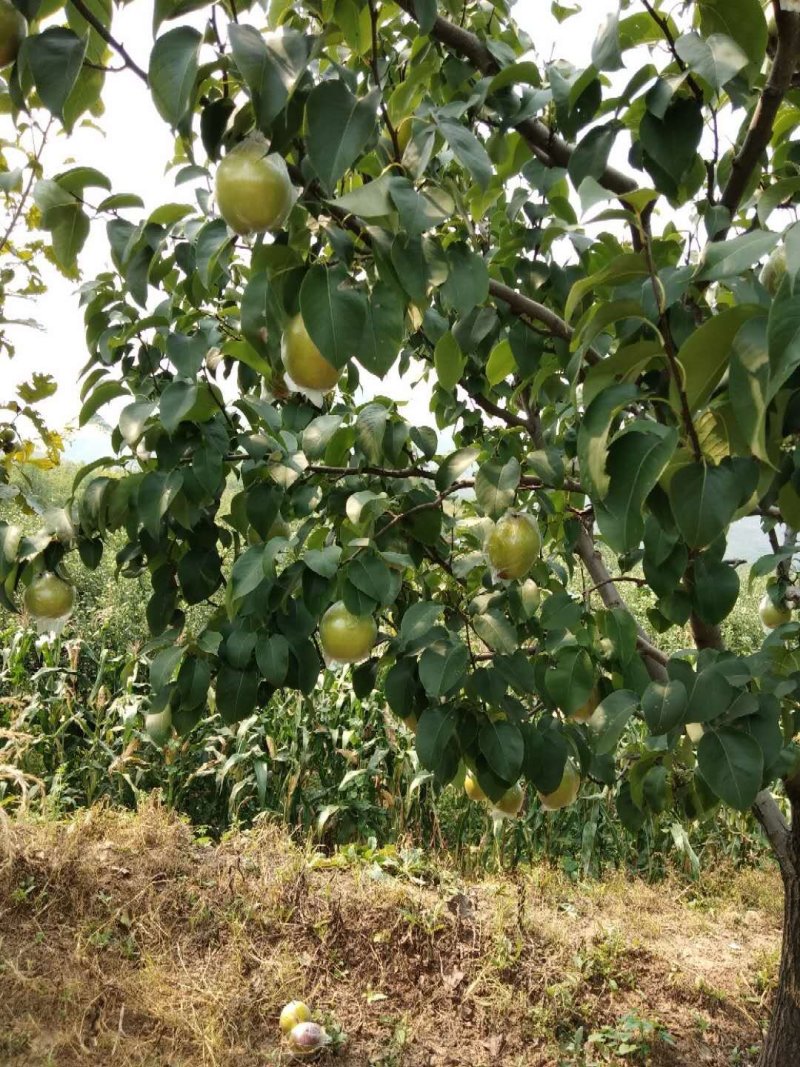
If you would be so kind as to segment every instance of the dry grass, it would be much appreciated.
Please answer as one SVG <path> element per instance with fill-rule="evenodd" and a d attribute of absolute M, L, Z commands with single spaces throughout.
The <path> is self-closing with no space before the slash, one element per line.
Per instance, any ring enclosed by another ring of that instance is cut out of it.
<path fill-rule="evenodd" d="M 511 879 L 465 884 L 446 874 L 437 887 L 388 878 L 375 880 L 369 868 L 320 869 L 273 827 L 231 836 L 219 848 L 197 844 L 189 827 L 154 805 L 133 816 L 95 809 L 68 823 L 0 822 L 0 1062 L 9 1067 L 103 1065 L 269 1065 L 289 1062 L 277 1038 L 276 1018 L 283 1003 L 300 995 L 332 1029 L 341 1024 L 348 1038 L 329 1062 L 346 1067 L 479 1067 L 491 1064 L 526 1067 L 605 1063 L 724 1065 L 751 1062 L 746 1049 L 758 1042 L 776 967 L 780 928 L 780 885 L 771 873 L 726 874 L 701 891 L 676 882 L 653 887 L 623 879 L 576 887 L 545 867 Z M 610 1029 L 628 1014 L 665 1025 L 675 1043 L 622 1058 Z M 606 1040 L 576 1052 L 574 1037 L 579 1028 Z"/>

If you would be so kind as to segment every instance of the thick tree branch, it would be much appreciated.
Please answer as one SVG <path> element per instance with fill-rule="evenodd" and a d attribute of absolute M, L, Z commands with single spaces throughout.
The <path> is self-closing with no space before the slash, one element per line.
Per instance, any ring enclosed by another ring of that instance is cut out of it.
<path fill-rule="evenodd" d="M 757 796 L 752 808 L 753 814 L 761 826 L 778 861 L 782 874 L 786 875 L 792 872 L 791 856 L 789 847 L 790 831 L 788 823 L 773 796 L 768 790 L 762 790 Z"/>
<path fill-rule="evenodd" d="M 729 210 L 732 221 L 740 205 L 753 173 L 770 141 L 778 111 L 787 91 L 791 88 L 793 76 L 797 68 L 800 49 L 800 15 L 780 10 L 776 19 L 778 35 L 775 57 L 767 82 L 753 115 L 748 132 L 740 150 L 733 161 L 730 176 L 722 195 L 721 204 Z M 724 240 L 729 230 L 727 225 L 714 236 L 715 241 Z"/>
<path fill-rule="evenodd" d="M 491 75 L 501 70 L 492 53 L 475 34 L 441 17 L 437 17 L 430 34 L 434 39 L 470 61 L 482 75 Z M 567 167 L 574 151 L 574 146 L 557 135 L 549 126 L 537 119 L 527 118 L 514 127 L 526 141 L 536 156 L 552 166 Z M 618 196 L 623 196 L 635 191 L 639 184 L 627 175 L 611 167 L 606 167 L 598 180 L 600 184 Z M 418 21 L 413 0 L 397 0 L 398 5 L 414 20 Z"/>
<path fill-rule="evenodd" d="M 69 0 L 73 7 L 110 47 L 117 52 L 129 69 L 134 73 L 147 85 L 149 84 L 147 74 L 132 58 L 124 46 L 113 37 L 108 30 L 87 7 L 82 0 Z"/>

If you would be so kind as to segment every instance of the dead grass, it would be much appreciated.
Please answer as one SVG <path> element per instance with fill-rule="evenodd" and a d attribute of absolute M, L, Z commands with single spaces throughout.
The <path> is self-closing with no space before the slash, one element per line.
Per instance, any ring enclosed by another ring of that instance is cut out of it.
<path fill-rule="evenodd" d="M 331 1065 L 398 1067 L 556 1067 L 561 1064 L 731 1065 L 751 1063 L 776 971 L 780 929 L 780 886 L 777 876 L 759 871 L 714 878 L 717 895 L 676 882 L 652 887 L 624 878 L 578 887 L 544 867 L 512 878 L 465 884 L 448 875 L 437 887 L 372 876 L 370 868 L 318 869 L 274 827 L 231 836 L 219 847 L 200 846 L 186 825 L 155 805 L 134 816 L 94 808 L 68 823 L 0 821 L 0 1062 L 9 1067 L 71 1066 L 88 1064 L 245 1067 L 290 1062 L 277 1039 L 276 1019 L 284 1002 L 299 996 L 312 1004 L 321 1020 L 348 1033 Z M 614 1029 L 626 1015 L 664 1025 L 674 1041 L 622 1058 Z M 596 1042 L 580 1052 L 579 1029 Z"/>

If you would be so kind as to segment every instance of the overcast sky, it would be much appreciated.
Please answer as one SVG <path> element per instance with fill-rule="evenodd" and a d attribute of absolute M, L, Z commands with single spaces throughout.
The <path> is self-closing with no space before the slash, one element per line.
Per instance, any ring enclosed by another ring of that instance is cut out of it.
<path fill-rule="evenodd" d="M 190 186 L 174 187 L 172 178 L 163 172 L 173 152 L 173 138 L 168 128 L 156 113 L 147 88 L 128 71 L 108 75 L 104 95 L 106 114 L 98 121 L 104 132 L 80 129 L 70 139 L 62 135 L 53 139 L 44 157 L 45 175 L 53 175 L 76 161 L 95 166 L 108 175 L 114 192 L 135 192 L 144 199 L 147 211 L 166 201 L 193 202 Z M 82 320 L 73 286 L 54 271 L 47 271 L 48 292 L 35 308 L 14 306 L 14 313 L 34 317 L 44 326 L 42 332 L 18 328 L 12 331 L 18 354 L 10 364 L 3 356 L 0 371 L 4 396 L 9 396 L 9 386 L 28 379 L 34 371 L 52 374 L 60 386 L 56 396 L 41 406 L 53 428 L 65 428 L 75 424 L 80 405 L 78 373 L 86 360 Z M 588 65 L 593 36 L 609 11 L 617 9 L 616 0 L 590 0 L 584 11 L 559 26 L 550 14 L 550 0 L 519 0 L 515 13 L 520 24 L 531 34 L 543 59 L 564 58 L 577 65 Z M 142 18 L 143 3 L 139 0 L 115 11 L 114 32 L 145 70 L 151 43 L 151 18 Z M 412 394 L 410 385 L 391 375 L 383 382 L 374 384 L 381 393 L 409 401 L 404 414 L 416 424 L 431 423 L 427 395 L 419 388 Z M 85 279 L 104 269 L 107 258 L 104 226 L 95 224 L 80 262 Z M 14 138 L 9 117 L 1 116 L 0 127 L 4 141 Z M 8 157 L 11 167 L 20 163 Z M 109 416 L 111 408 L 100 412 Z"/>

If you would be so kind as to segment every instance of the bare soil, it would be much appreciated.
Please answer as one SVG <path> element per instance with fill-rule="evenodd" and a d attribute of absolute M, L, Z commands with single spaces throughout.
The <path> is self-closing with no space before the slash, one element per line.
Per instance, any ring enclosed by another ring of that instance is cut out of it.
<path fill-rule="evenodd" d="M 578 886 L 546 867 L 470 883 L 445 870 L 420 878 L 389 876 L 372 865 L 331 862 L 297 848 L 274 826 L 232 835 L 218 846 L 198 843 L 188 825 L 154 805 L 134 816 L 95 808 L 68 821 L 0 820 L 0 1063 L 8 1067 L 107 1065 L 250 1067 L 291 1063 L 276 1026 L 281 1006 L 302 997 L 342 1043 L 320 1061 L 327 1067 L 549 1067 L 604 1064 L 709 1067 L 751 1064 L 766 1017 L 779 961 L 781 883 L 775 872 L 714 870 L 698 886 L 677 879 L 653 886 L 622 877 Z"/>

